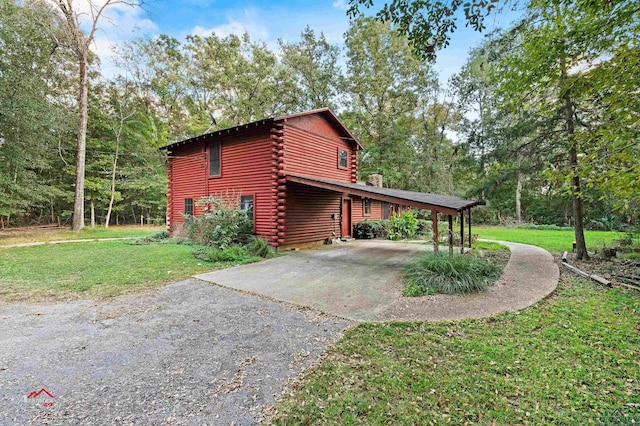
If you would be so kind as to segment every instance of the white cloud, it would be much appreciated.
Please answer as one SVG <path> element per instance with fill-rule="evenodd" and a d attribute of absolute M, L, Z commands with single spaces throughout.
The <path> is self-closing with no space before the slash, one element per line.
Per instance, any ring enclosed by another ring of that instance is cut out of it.
<path fill-rule="evenodd" d="M 253 41 L 260 41 L 269 42 L 269 30 L 262 24 L 260 19 L 257 19 L 258 14 L 256 10 L 252 9 L 244 9 L 239 18 L 233 17 L 227 17 L 227 22 L 223 24 L 207 28 L 197 25 L 190 31 L 190 34 L 197 35 L 204 37 L 213 34 L 221 38 L 231 35 L 240 36 L 247 32 Z"/>
<path fill-rule="evenodd" d="M 347 10 L 347 3 L 344 1 L 346 0 L 335 0 L 332 5 L 333 7 L 334 8 L 342 10 Z"/>

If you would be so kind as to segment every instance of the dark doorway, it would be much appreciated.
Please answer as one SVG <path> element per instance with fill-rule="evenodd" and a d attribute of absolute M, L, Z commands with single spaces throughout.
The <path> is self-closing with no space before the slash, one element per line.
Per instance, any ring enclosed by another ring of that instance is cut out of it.
<path fill-rule="evenodd" d="M 341 216 L 342 222 L 342 237 L 350 237 L 351 235 L 352 224 L 351 209 L 351 199 L 343 199 Z"/>

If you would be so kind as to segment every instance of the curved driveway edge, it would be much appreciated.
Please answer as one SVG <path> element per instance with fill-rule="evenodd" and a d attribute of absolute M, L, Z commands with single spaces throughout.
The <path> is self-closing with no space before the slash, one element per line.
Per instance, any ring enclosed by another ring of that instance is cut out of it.
<path fill-rule="evenodd" d="M 378 321 L 391 320 L 423 320 L 430 321 L 472 319 L 491 316 L 499 313 L 520 310 L 530 306 L 549 295 L 556 289 L 559 279 L 559 269 L 551 254 L 540 247 L 518 243 L 494 241 L 509 247 L 511 255 L 502 276 L 486 292 L 469 295 L 439 295 L 414 298 L 402 298 L 374 319 Z"/>
<path fill-rule="evenodd" d="M 439 295 L 410 298 L 402 296 L 403 285 L 401 275 L 404 266 L 419 250 L 429 250 L 430 246 L 375 240 L 355 241 L 339 246 L 296 252 L 262 262 L 199 275 L 196 278 L 223 286 L 302 306 L 313 308 L 329 314 L 357 321 L 419 320 L 426 321 L 454 320 L 486 317 L 502 312 L 519 310 L 528 307 L 553 292 L 558 284 L 559 269 L 550 253 L 541 248 L 524 244 L 498 241 L 511 249 L 511 257 L 500 279 L 484 293 L 465 295 Z"/>

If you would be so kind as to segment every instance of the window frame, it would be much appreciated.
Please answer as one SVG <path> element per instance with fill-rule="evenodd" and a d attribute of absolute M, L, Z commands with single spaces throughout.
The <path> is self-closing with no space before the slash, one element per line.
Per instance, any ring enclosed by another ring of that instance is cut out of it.
<path fill-rule="evenodd" d="M 211 178 L 218 178 L 222 177 L 222 141 L 210 142 L 207 148 L 207 158 L 208 176 Z M 211 158 L 212 160 L 211 154 L 213 147 L 217 147 L 218 153 L 218 174 L 211 174 Z"/>
<path fill-rule="evenodd" d="M 239 196 L 238 201 L 239 209 L 244 211 L 245 209 L 242 208 L 243 203 L 242 202 L 243 197 L 251 197 L 252 213 L 251 219 L 253 226 L 253 230 L 255 233 L 256 225 L 256 197 L 255 193 L 246 193 L 248 194 L 243 194 Z"/>
<path fill-rule="evenodd" d="M 372 203 L 370 198 L 363 198 L 362 201 L 362 206 L 363 216 L 371 216 L 372 207 Z"/>
<path fill-rule="evenodd" d="M 194 207 L 193 198 L 184 198 L 183 207 L 183 215 L 195 216 L 194 215 Z M 190 210 L 192 212 L 188 213 L 187 211 L 187 207 L 189 204 Z"/>
<path fill-rule="evenodd" d="M 337 168 L 343 170 L 348 170 L 349 168 L 349 150 L 338 146 L 337 151 Z M 342 166 L 341 163 L 341 152 L 345 152 L 346 154 L 346 166 Z"/>

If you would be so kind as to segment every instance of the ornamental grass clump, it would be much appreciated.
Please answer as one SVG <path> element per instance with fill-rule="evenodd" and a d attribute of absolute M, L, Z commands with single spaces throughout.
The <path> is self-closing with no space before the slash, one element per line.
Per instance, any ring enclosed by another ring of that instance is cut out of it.
<path fill-rule="evenodd" d="M 488 285 L 496 280 L 502 273 L 501 269 L 485 260 L 467 255 L 459 255 L 439 254 L 428 252 L 422 252 L 406 267 L 405 276 L 407 284 L 403 292 L 405 296 L 419 296 L 438 293 L 455 294 L 486 291 Z"/>

